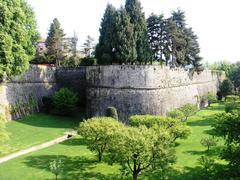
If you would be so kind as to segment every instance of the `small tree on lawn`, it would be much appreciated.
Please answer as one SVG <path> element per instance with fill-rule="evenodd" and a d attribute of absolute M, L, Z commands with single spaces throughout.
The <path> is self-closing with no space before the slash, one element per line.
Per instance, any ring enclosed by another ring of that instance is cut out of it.
<path fill-rule="evenodd" d="M 144 171 L 152 171 L 156 169 L 162 169 L 167 168 L 169 164 L 173 163 L 175 160 L 175 155 L 174 151 L 171 146 L 170 136 L 168 132 L 164 131 L 163 129 L 157 133 L 155 131 L 144 126 L 137 127 L 139 128 L 133 127 L 126 127 L 122 132 L 118 131 L 117 135 L 115 135 L 116 140 L 111 141 L 111 149 L 110 153 L 112 154 L 112 161 L 120 163 L 123 172 L 127 174 L 131 174 L 133 180 L 137 180 L 140 174 Z"/>
<path fill-rule="evenodd" d="M 206 138 L 202 138 L 200 142 L 204 147 L 207 147 L 207 152 L 209 152 L 211 146 L 212 147 L 217 145 L 217 142 L 215 138 L 213 137 L 204 137 Z"/>
<path fill-rule="evenodd" d="M 174 109 L 174 110 L 167 113 L 167 116 L 172 118 L 181 120 L 181 122 L 184 118 L 184 116 L 183 112 L 178 109 Z"/>
<path fill-rule="evenodd" d="M 193 116 L 198 110 L 197 106 L 192 104 L 187 104 L 182 107 L 178 109 L 183 112 L 184 116 L 184 119 L 181 121 L 187 121 L 189 117 Z"/>
<path fill-rule="evenodd" d="M 117 131 L 121 130 L 124 126 L 123 124 L 112 118 L 106 117 L 100 117 L 98 118 L 92 118 L 88 120 L 81 123 L 80 126 L 79 131 L 80 135 L 84 137 L 87 141 L 87 145 L 90 150 L 97 153 L 98 157 L 98 161 L 101 162 L 102 160 L 103 155 L 109 148 L 109 143 L 111 142 L 112 138 Z"/>
<path fill-rule="evenodd" d="M 60 159 L 56 159 L 56 160 L 51 161 L 49 167 L 50 165 L 50 171 L 55 175 L 55 179 L 57 180 L 58 178 L 58 177 L 62 171 L 63 165 L 61 160 Z"/>

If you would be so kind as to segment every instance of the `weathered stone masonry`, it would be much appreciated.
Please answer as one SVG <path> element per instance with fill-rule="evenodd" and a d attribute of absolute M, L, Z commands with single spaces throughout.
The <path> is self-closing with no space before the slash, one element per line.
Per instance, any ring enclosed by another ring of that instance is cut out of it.
<path fill-rule="evenodd" d="M 120 66 L 113 65 L 115 66 L 94 66 L 88 68 L 86 76 L 88 85 L 87 88 L 87 110 L 89 116 L 103 116 L 108 106 L 116 107 L 118 111 L 120 119 L 126 121 L 130 115 L 139 114 L 158 114 L 164 115 L 171 110 L 182 106 L 187 103 L 198 104 L 200 96 L 201 96 L 210 92 L 216 92 L 219 86 L 219 82 L 223 77 L 218 73 L 210 71 L 205 71 L 200 74 L 195 74 L 191 77 L 188 72 L 182 69 L 169 69 L 168 67 L 154 66 L 145 66 L 129 65 Z"/>
<path fill-rule="evenodd" d="M 191 77 L 188 72 L 181 69 L 170 69 L 167 67 L 156 66 L 120 65 L 114 65 L 110 66 L 96 66 L 82 67 L 75 69 L 57 69 L 53 67 L 39 66 L 31 66 L 30 70 L 25 75 L 15 78 L 10 81 L 0 84 L 0 113 L 4 113 L 9 119 L 17 119 L 38 110 L 41 105 L 43 96 L 50 95 L 60 87 L 67 87 L 77 91 L 82 102 L 86 102 L 87 116 L 104 116 L 107 107 L 112 106 L 116 107 L 118 111 L 121 120 L 126 121 L 129 116 L 135 114 L 160 114 L 165 115 L 168 111 L 181 106 L 187 103 L 191 103 L 195 104 L 199 102 L 199 97 L 209 92 L 216 92 L 219 86 L 219 83 L 223 77 L 219 73 L 210 71 L 205 71 L 198 75 L 196 73 Z"/>

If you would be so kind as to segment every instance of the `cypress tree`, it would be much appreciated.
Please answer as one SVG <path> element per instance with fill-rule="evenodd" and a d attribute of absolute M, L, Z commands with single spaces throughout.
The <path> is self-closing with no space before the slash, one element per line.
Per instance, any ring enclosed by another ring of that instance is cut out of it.
<path fill-rule="evenodd" d="M 50 27 L 48 34 L 48 36 L 46 40 L 47 54 L 48 60 L 49 58 L 50 63 L 56 63 L 57 66 L 60 66 L 60 62 L 64 59 L 64 53 L 63 48 L 64 50 L 64 42 L 63 44 L 64 36 L 63 28 L 62 30 L 61 27 L 60 23 L 56 17 L 51 24 Z"/>
<path fill-rule="evenodd" d="M 136 47 L 136 42 L 134 36 L 134 27 L 132 23 L 130 21 L 130 17 L 127 12 L 124 8 L 122 8 L 117 12 L 116 21 L 116 33 L 117 43 L 115 51 L 116 55 L 116 59 L 117 59 L 119 63 L 123 63 L 127 64 L 130 63 L 132 64 L 133 63 L 137 56 Z"/>
<path fill-rule="evenodd" d="M 133 24 L 134 28 L 134 36 L 136 44 L 137 57 L 136 60 L 141 63 L 145 62 L 146 64 L 148 59 L 149 61 L 150 56 L 150 50 L 148 42 L 148 37 L 147 32 L 148 34 L 147 25 L 143 11 L 142 13 L 142 8 L 139 0 L 126 0 L 125 8 L 130 17 L 130 22 Z"/>
<path fill-rule="evenodd" d="M 99 42 L 96 47 L 96 56 L 98 64 L 109 64 L 116 63 L 115 51 L 117 43 L 116 40 L 116 18 L 117 12 L 115 8 L 110 4 L 108 4 L 105 11 L 101 24 Z"/>

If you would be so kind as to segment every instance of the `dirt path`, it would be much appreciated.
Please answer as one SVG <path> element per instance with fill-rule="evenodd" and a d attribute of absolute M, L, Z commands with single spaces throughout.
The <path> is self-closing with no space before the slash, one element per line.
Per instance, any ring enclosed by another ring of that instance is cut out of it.
<path fill-rule="evenodd" d="M 26 154 L 40 150 L 56 144 L 58 144 L 68 139 L 70 139 L 68 138 L 74 136 L 77 134 L 71 133 L 67 133 L 63 136 L 48 142 L 38 145 L 32 147 L 24 150 L 22 150 L 18 152 L 10 154 L 1 158 L 0 159 L 0 164 L 15 158 Z"/>

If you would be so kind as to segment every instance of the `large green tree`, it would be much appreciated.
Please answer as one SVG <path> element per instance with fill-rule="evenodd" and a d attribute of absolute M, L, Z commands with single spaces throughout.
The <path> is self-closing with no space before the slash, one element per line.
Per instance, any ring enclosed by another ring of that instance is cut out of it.
<path fill-rule="evenodd" d="M 134 36 L 136 44 L 137 58 L 136 60 L 141 63 L 145 62 L 146 64 L 150 57 L 150 50 L 148 42 L 148 32 L 147 25 L 144 13 L 143 13 L 140 1 L 138 0 L 126 0 L 125 7 L 126 10 L 130 17 L 130 21 L 133 25 L 134 31 Z"/>
<path fill-rule="evenodd" d="M 61 62 L 64 58 L 64 41 L 63 43 L 64 37 L 64 33 L 62 28 L 61 27 L 60 23 L 56 17 L 51 24 L 50 27 L 46 41 L 47 53 L 47 58 L 48 58 L 50 63 L 56 63 L 57 66 L 59 66 Z"/>
<path fill-rule="evenodd" d="M 0 0 L 0 79 L 2 79 L 4 75 L 10 76 L 13 75 L 18 75 L 23 72 L 27 70 L 29 65 L 29 62 L 35 53 L 35 43 L 39 37 L 37 30 L 37 26 L 34 13 L 31 7 L 27 4 L 25 0 Z"/>
<path fill-rule="evenodd" d="M 115 55 L 115 49 L 117 44 L 116 37 L 116 18 L 117 12 L 115 8 L 110 4 L 108 4 L 105 11 L 101 24 L 99 42 L 96 47 L 96 57 L 99 65 L 100 64 L 111 64 L 116 60 Z"/>

